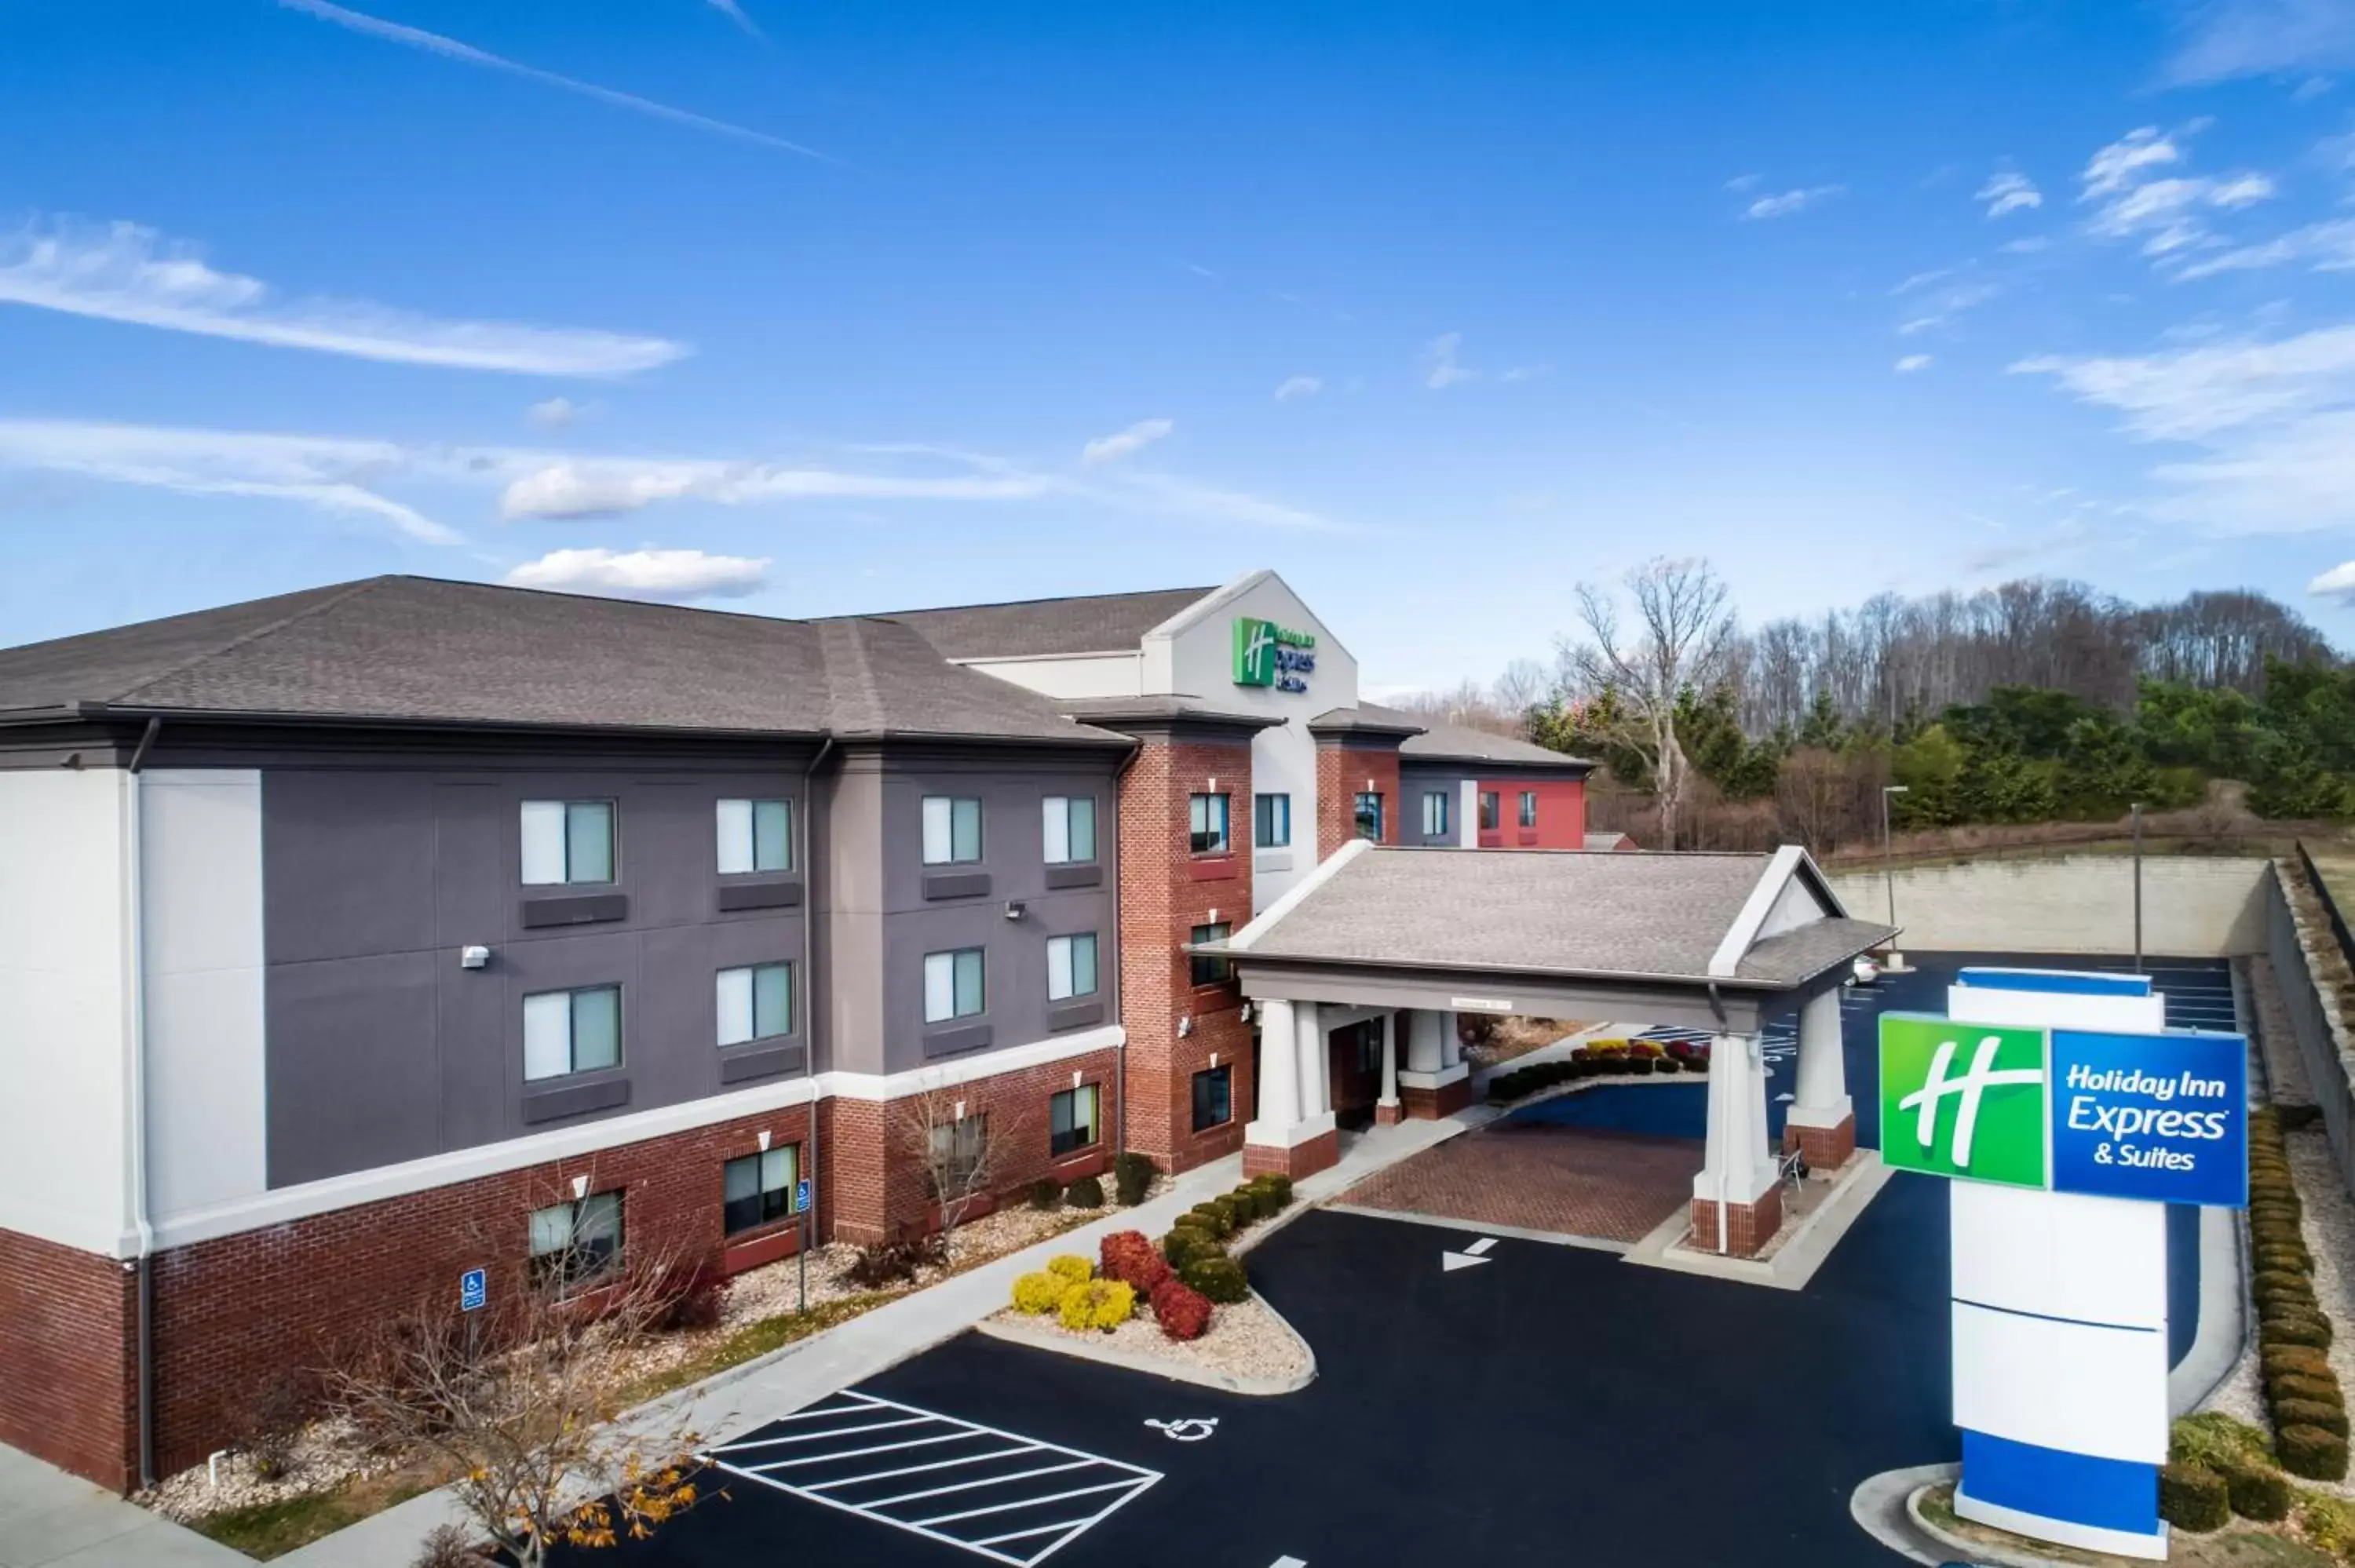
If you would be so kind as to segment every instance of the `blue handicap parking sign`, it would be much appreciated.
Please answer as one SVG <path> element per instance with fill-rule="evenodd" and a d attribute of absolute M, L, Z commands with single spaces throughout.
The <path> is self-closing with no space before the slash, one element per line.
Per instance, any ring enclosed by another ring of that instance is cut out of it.
<path fill-rule="evenodd" d="M 804 1178 L 797 1181 L 794 1204 L 796 1213 L 807 1211 L 811 1201 L 811 1182 L 809 1179 Z"/>
<path fill-rule="evenodd" d="M 487 1295 L 486 1269 L 477 1267 L 464 1272 L 461 1278 L 461 1307 L 463 1311 L 470 1311 L 481 1308 L 486 1304 Z"/>

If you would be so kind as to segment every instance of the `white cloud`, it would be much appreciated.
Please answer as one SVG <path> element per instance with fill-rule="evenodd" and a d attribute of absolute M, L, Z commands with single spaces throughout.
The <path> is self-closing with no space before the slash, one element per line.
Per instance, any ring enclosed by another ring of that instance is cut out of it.
<path fill-rule="evenodd" d="M 2079 202 L 2094 206 L 2086 228 L 2095 236 L 2115 239 L 2141 238 L 2143 254 L 2163 259 L 2215 243 L 2206 219 L 2211 212 L 2240 209 L 2273 196 L 2275 184 L 2263 173 L 2244 172 L 2222 177 L 2156 174 L 2184 163 L 2184 154 L 2172 138 L 2147 125 L 2095 152 L 2083 171 Z"/>
<path fill-rule="evenodd" d="M 1725 182 L 1724 189 L 1735 193 L 1745 193 L 1757 187 L 1763 182 L 1763 175 L 1755 173 L 1747 173 L 1731 178 Z"/>
<path fill-rule="evenodd" d="M 1898 334 L 1909 336 L 1951 327 L 1962 315 L 1998 297 L 2002 291 L 2001 285 L 1990 281 L 1966 278 L 1930 291 L 1912 305 L 1911 312 L 1897 326 Z"/>
<path fill-rule="evenodd" d="M 670 602 L 749 595 L 767 586 L 768 557 L 748 557 L 709 554 L 697 549 L 645 547 L 629 553 L 593 547 L 558 549 L 512 568 L 504 579 L 513 586 Z"/>
<path fill-rule="evenodd" d="M 2355 607 L 2355 561 L 2349 561 L 2314 577 L 2307 586 L 2307 592 L 2314 595 L 2339 599 L 2343 606 Z"/>
<path fill-rule="evenodd" d="M 2032 254 L 2040 252 L 2049 248 L 2050 241 L 2047 238 L 2040 236 L 2030 236 L 2013 239 L 2003 243 L 1997 248 L 1999 253 L 2009 254 Z"/>
<path fill-rule="evenodd" d="M 568 428 L 576 423 L 590 411 L 589 406 L 578 403 L 568 397 L 558 396 L 530 405 L 527 410 L 527 417 L 532 423 L 544 429 L 559 429 Z"/>
<path fill-rule="evenodd" d="M 764 37 L 757 24 L 745 13 L 738 0 L 707 0 L 709 6 L 725 16 L 749 36 L 757 38 Z"/>
<path fill-rule="evenodd" d="M 2250 76 L 2282 75 L 2355 68 L 2355 10 L 2339 0 L 2205 0 L 2203 4 L 2184 5 L 2180 44 L 2165 74 L 2178 85 Z"/>
<path fill-rule="evenodd" d="M 1427 345 L 1423 358 L 1423 374 L 1426 386 L 1433 389 L 1442 389 L 1477 378 L 1480 372 L 1462 366 L 1457 359 L 1463 334 L 1451 332 L 1436 337 Z"/>
<path fill-rule="evenodd" d="M 2191 281 L 2228 271 L 2255 270 L 2305 261 L 2317 271 L 2355 270 L 2355 219 L 2334 219 L 2306 225 L 2267 240 L 2211 253 L 2177 270 L 2171 275 L 2179 281 Z"/>
<path fill-rule="evenodd" d="M 1090 466 L 1119 461 L 1170 434 L 1174 429 L 1174 422 L 1167 418 L 1150 418 L 1139 421 L 1121 431 L 1088 441 L 1082 449 L 1082 461 Z"/>
<path fill-rule="evenodd" d="M 1999 170 L 1989 176 L 1973 199 L 1987 204 L 1986 216 L 1990 219 L 2000 218 L 2013 212 L 2039 208 L 2042 204 L 2042 195 L 2030 179 L 2015 171 Z"/>
<path fill-rule="evenodd" d="M 1124 471 L 1105 477 L 1111 482 L 1082 492 L 1092 498 L 1195 518 L 1208 517 L 1253 525 L 1310 530 L 1330 530 L 1336 524 L 1321 514 L 1245 493 L 1209 486 L 1167 475 L 1147 472 Z"/>
<path fill-rule="evenodd" d="M 1051 477 L 1026 473 L 977 471 L 943 476 L 851 471 L 822 467 L 687 460 L 604 458 L 545 461 L 515 478 L 501 491 L 500 514 L 507 519 L 564 519 L 626 514 L 663 502 L 692 499 L 727 505 L 815 499 L 979 501 L 1035 498 L 1056 487 Z"/>
<path fill-rule="evenodd" d="M 484 68 L 507 73 L 631 111 L 679 125 L 830 163 L 836 160 L 812 148 L 773 135 L 508 59 L 448 37 L 389 21 L 322 0 L 279 0 L 280 5 L 356 32 Z"/>
<path fill-rule="evenodd" d="M 1838 185 L 1824 185 L 1810 187 L 1796 188 L 1755 199 L 1747 206 L 1742 215 L 1746 220 L 1773 219 L 1795 215 L 1844 193 L 1845 186 Z"/>
<path fill-rule="evenodd" d="M 1926 368 L 1932 365 L 1934 356 L 1927 354 L 1913 354 L 1902 356 L 1896 360 L 1893 368 L 1898 374 L 1912 374 Z"/>
<path fill-rule="evenodd" d="M 2013 365 L 2014 372 L 2050 375 L 2082 401 L 2120 413 L 2124 433 L 2137 441 L 2179 443 L 2194 450 L 2157 465 L 2150 472 L 2164 491 L 2143 509 L 2153 515 L 2232 532 L 2293 531 L 2355 524 L 2355 324 L 2324 328 L 2285 339 L 2211 343 L 2142 355 L 2092 357 L 2043 356 Z"/>
<path fill-rule="evenodd" d="M 462 542 L 454 530 L 372 488 L 378 478 L 407 466 L 409 455 L 394 443 L 353 439 L 30 419 L 0 421 L 0 468 L 34 469 L 187 494 L 287 500 L 332 513 L 368 514 L 386 519 L 409 537 L 440 546 Z"/>
<path fill-rule="evenodd" d="M 1542 365 L 1510 366 L 1498 375 L 1498 380 L 1507 383 L 1519 383 L 1535 379 L 1544 375 L 1551 367 Z"/>
<path fill-rule="evenodd" d="M 1289 377 L 1277 387 L 1273 395 L 1276 400 L 1284 401 L 1313 397 L 1322 392 L 1325 384 L 1321 378 L 1314 376 L 1302 375 Z"/>
<path fill-rule="evenodd" d="M 194 246 L 165 240 L 155 230 L 123 221 L 98 226 L 55 220 L 0 238 L 0 302 L 142 325 L 380 361 L 544 376 L 619 376 L 669 363 L 689 353 L 686 345 L 664 339 L 506 323 L 442 319 L 362 302 L 312 298 L 282 301 L 259 279 L 213 269 Z"/>

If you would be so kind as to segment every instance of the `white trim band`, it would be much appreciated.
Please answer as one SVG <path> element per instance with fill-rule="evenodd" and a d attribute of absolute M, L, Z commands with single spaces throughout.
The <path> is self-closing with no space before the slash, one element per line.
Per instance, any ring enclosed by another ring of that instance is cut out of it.
<path fill-rule="evenodd" d="M 1336 1129 L 1337 1122 L 1334 1112 L 1325 1111 L 1285 1128 L 1273 1128 L 1264 1121 L 1255 1120 L 1246 1125 L 1245 1145 L 1287 1150 L 1303 1145 Z"/>
<path fill-rule="evenodd" d="M 1397 1073 L 1397 1082 L 1401 1087 L 1433 1090 L 1467 1079 L 1471 1071 L 1467 1063 L 1460 1062 L 1435 1071 L 1401 1070 Z"/>

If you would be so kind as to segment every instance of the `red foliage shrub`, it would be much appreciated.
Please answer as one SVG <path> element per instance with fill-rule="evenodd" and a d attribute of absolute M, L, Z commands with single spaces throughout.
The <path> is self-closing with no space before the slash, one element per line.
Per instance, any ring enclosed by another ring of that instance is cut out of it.
<path fill-rule="evenodd" d="M 1197 1340 L 1207 1329 L 1212 1314 L 1212 1305 L 1206 1298 L 1173 1277 L 1167 1279 L 1151 1294 L 1151 1306 L 1162 1333 L 1175 1340 Z"/>
<path fill-rule="evenodd" d="M 1131 1285 L 1139 1296 L 1150 1298 L 1162 1283 L 1172 1277 L 1172 1270 L 1154 1243 L 1141 1232 L 1126 1231 L 1107 1234 L 1100 1244 L 1101 1275 Z"/>

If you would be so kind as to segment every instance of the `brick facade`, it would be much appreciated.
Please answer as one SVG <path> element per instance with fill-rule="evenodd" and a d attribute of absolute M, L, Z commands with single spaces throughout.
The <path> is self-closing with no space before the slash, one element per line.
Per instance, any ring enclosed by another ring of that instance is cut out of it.
<path fill-rule="evenodd" d="M 1727 1227 L 1726 1250 L 1732 1256 L 1753 1257 L 1781 1226 L 1781 1187 L 1769 1187 L 1752 1204 L 1726 1203 Z M 1714 1201 L 1694 1198 L 1689 1206 L 1692 1229 L 1691 1245 L 1700 1250 L 1715 1251 L 1718 1233 L 1718 1205 Z"/>
<path fill-rule="evenodd" d="M 1831 1128 L 1803 1127 L 1786 1120 L 1783 1137 L 1784 1151 L 1801 1151 L 1810 1170 L 1821 1171 L 1838 1171 L 1853 1155 L 1856 1147 L 1855 1120 L 1853 1113 Z"/>
<path fill-rule="evenodd" d="M 1405 1119 L 1436 1119 L 1450 1116 L 1469 1107 L 1472 1102 L 1472 1084 L 1468 1076 L 1433 1089 L 1412 1086 L 1401 1086 L 1400 1097 Z"/>
<path fill-rule="evenodd" d="M 1382 843 L 1399 842 L 1400 818 L 1404 807 L 1401 795 L 1400 760 L 1394 739 L 1382 747 L 1320 741 L 1316 753 L 1317 852 L 1320 862 L 1357 835 L 1355 797 L 1369 788 L 1383 797 Z"/>
<path fill-rule="evenodd" d="M 1122 1022 L 1126 1031 L 1129 1087 L 1128 1146 L 1168 1171 L 1185 1171 L 1240 1148 L 1252 1100 L 1252 1030 L 1241 1017 L 1241 989 L 1231 981 L 1197 988 L 1182 947 L 1197 926 L 1222 922 L 1238 930 L 1252 918 L 1252 768 L 1249 737 L 1219 734 L 1190 736 L 1182 730 L 1147 737 L 1121 782 L 1119 805 L 1121 859 L 1119 898 Z M 1222 792 L 1230 798 L 1230 854 L 1201 858 L 1190 853 L 1188 798 L 1198 792 Z M 1199 1134 L 1192 1128 L 1193 1075 L 1218 1066 L 1231 1066 L 1231 1118 Z M 1191 1020 L 1187 1033 L 1178 1033 L 1180 1019 Z"/>
<path fill-rule="evenodd" d="M 135 1272 L 118 1260 L 14 1232 L 0 1230 L 0 1441 L 109 1487 L 127 1490 L 137 1484 L 135 1331 Z"/>
<path fill-rule="evenodd" d="M 1338 1160 L 1338 1131 L 1329 1130 L 1287 1149 L 1250 1143 L 1243 1146 L 1243 1173 L 1246 1180 L 1263 1174 L 1283 1174 L 1295 1181 L 1333 1167 Z"/>

